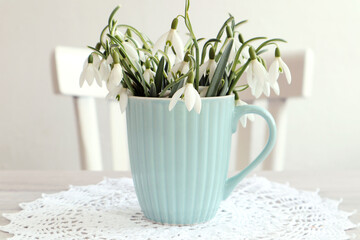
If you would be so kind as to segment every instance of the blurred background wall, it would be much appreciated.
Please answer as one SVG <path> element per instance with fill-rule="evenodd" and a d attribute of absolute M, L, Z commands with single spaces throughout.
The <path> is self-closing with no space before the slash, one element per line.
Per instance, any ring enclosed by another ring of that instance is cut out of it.
<path fill-rule="evenodd" d="M 54 94 L 54 68 L 53 51 L 55 46 L 60 45 L 82 47 L 96 44 L 100 32 L 105 25 L 110 12 L 118 3 L 123 4 L 117 18 L 122 22 L 133 25 L 149 35 L 153 40 L 169 29 L 171 21 L 177 14 L 183 13 L 184 1 L 146 0 L 119 1 L 115 0 L 98 1 L 80 0 L 75 1 L 67 0 L 0 0 L 0 169 L 76 169 L 80 168 L 74 105 L 71 98 Z M 238 20 L 249 19 L 249 23 L 242 28 L 246 38 L 257 36 L 280 37 L 286 39 L 289 43 L 282 46 L 283 52 L 287 49 L 312 48 L 315 55 L 315 70 L 313 78 L 312 97 L 305 99 L 294 99 L 288 102 L 288 123 L 287 144 L 285 169 L 360 169 L 360 79 L 359 75 L 360 37 L 360 0 L 339 1 L 283 0 L 255 0 L 251 1 L 237 0 L 192 0 L 190 14 L 197 37 L 203 36 L 208 37 L 214 36 L 230 11 Z M 107 146 L 106 134 L 102 135 L 103 146 Z M 99 108 L 100 115 L 105 116 L 107 110 Z M 99 119 L 106 130 L 107 120 Z"/>

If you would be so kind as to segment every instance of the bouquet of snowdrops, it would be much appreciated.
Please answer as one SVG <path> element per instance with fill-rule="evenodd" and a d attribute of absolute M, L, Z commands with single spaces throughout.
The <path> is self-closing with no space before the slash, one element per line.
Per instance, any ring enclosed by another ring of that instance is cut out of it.
<path fill-rule="evenodd" d="M 246 103 L 240 100 L 239 93 L 249 88 L 252 94 L 257 98 L 263 94 L 269 96 L 271 87 L 275 94 L 279 94 L 279 86 L 277 82 L 280 73 L 284 72 L 289 84 L 291 80 L 291 75 L 287 66 L 280 57 L 280 51 L 277 43 L 286 41 L 278 38 L 268 40 L 264 37 L 256 37 L 245 40 L 239 29 L 246 21 L 237 22 L 231 14 L 220 29 L 216 37 L 211 39 L 197 38 L 193 31 L 188 12 L 190 1 L 186 0 L 184 15 L 179 15 L 172 21 L 170 30 L 164 34 L 154 43 L 143 33 L 131 26 L 119 23 L 114 17 L 120 6 L 116 7 L 110 15 L 107 26 L 102 30 L 99 43 L 94 47 L 90 47 L 93 51 L 89 56 L 80 77 L 80 87 L 86 81 L 90 86 L 94 80 L 100 86 L 105 83 L 109 92 L 106 98 L 119 100 L 121 112 L 125 112 L 129 95 L 136 96 L 170 98 L 169 109 L 171 111 L 179 99 L 183 99 L 188 110 L 194 109 L 199 114 L 201 110 L 201 97 L 214 97 L 235 94 L 235 105 L 245 105 Z M 261 55 L 270 45 L 275 47 L 275 59 L 268 71 L 265 62 Z M 183 21 L 188 31 L 189 39 L 184 43 L 178 33 L 177 28 L 179 20 Z M 246 82 L 237 84 L 244 73 L 246 73 Z M 256 47 L 252 44 L 261 41 Z"/>

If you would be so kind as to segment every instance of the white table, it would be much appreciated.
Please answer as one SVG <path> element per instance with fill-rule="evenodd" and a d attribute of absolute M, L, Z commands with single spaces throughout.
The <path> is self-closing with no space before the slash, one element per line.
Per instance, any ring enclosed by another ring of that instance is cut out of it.
<path fill-rule="evenodd" d="M 0 171 L 0 214 L 5 213 L 16 212 L 20 210 L 18 204 L 22 202 L 29 202 L 41 197 L 41 193 L 53 193 L 68 189 L 68 185 L 85 185 L 98 183 L 105 176 L 114 178 L 119 177 L 130 176 L 129 172 L 97 172 L 75 171 Z M 357 209 L 360 211 L 360 171 L 335 172 L 320 172 L 286 171 L 284 172 L 258 172 L 255 174 L 268 178 L 269 180 L 283 183 L 289 182 L 291 186 L 301 189 L 314 191 L 315 189 L 320 188 L 320 196 L 335 199 L 344 199 L 339 208 L 346 211 L 350 211 Z M 360 212 L 350 217 L 356 223 L 360 223 Z M 360 240 L 360 229 L 350 230 L 349 233 L 355 233 Z M 5 239 L 11 235 L 4 233 L 0 231 L 0 239 Z M 4 225 L 9 222 L 0 216 L 0 225 Z"/>

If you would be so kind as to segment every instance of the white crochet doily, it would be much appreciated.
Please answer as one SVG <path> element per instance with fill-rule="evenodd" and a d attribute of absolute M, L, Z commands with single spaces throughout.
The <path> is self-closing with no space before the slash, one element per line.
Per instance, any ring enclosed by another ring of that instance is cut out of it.
<path fill-rule="evenodd" d="M 351 214 L 338 209 L 339 201 L 320 198 L 317 192 L 310 192 L 300 191 L 283 184 L 273 183 L 262 177 L 251 177 L 243 180 L 229 198 L 222 203 L 215 218 L 204 224 L 184 226 L 173 226 L 157 224 L 147 220 L 142 213 L 135 194 L 132 180 L 128 178 L 114 179 L 106 179 L 96 185 L 82 186 L 71 186 L 68 191 L 52 194 L 44 194 L 41 198 L 29 203 L 23 203 L 19 205 L 23 210 L 17 213 L 5 214 L 3 216 L 11 221 L 7 226 L 0 226 L 0 230 L 13 234 L 12 240 L 42 239 L 51 240 L 99 239 L 106 240 L 124 239 L 131 240 L 140 239 L 144 240 L 167 239 L 203 239 L 274 240 L 336 240 L 349 239 L 355 236 L 347 236 L 345 230 L 357 227 L 348 218 Z"/>

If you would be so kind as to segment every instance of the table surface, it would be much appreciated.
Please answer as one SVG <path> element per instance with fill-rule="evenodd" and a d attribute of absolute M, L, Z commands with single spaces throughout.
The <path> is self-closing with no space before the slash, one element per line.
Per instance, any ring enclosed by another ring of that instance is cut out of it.
<path fill-rule="evenodd" d="M 52 193 L 67 190 L 69 185 L 85 185 L 99 183 L 105 176 L 114 178 L 121 177 L 130 177 L 130 172 L 111 172 L 104 171 L 100 172 L 78 171 L 0 171 L 0 214 L 5 213 L 18 212 L 20 209 L 18 204 L 22 202 L 29 202 L 41 197 L 41 193 Z M 290 185 L 298 189 L 313 191 L 319 188 L 321 196 L 333 199 L 344 199 L 340 206 L 340 210 L 351 211 L 356 209 L 360 210 L 360 171 L 316 172 L 295 171 L 273 172 L 261 171 L 263 172 L 256 172 L 256 175 L 263 176 L 272 181 L 283 183 L 289 182 Z M 357 213 L 349 218 L 355 223 L 360 223 L 360 213 Z M 357 239 L 360 239 L 360 229 L 354 229 L 347 232 L 357 234 Z M 5 239 L 12 236 L 0 231 L 0 239 Z M 9 221 L 0 216 L 0 225 L 6 225 Z"/>

